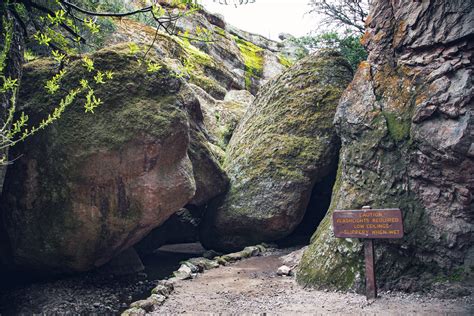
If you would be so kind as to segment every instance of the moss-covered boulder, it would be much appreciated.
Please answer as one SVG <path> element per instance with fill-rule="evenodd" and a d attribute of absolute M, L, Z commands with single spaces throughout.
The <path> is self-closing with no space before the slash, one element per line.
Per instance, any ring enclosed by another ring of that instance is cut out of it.
<path fill-rule="evenodd" d="M 14 148 L 10 157 L 17 160 L 9 168 L 0 204 L 0 209 L 15 264 L 19 267 L 57 272 L 82 271 L 102 265 L 115 255 L 133 245 L 187 203 L 195 194 L 196 189 L 191 162 L 187 154 L 189 145 L 189 111 L 198 101 L 184 91 L 185 83 L 179 79 L 150 51 L 149 61 L 163 66 L 159 71 L 147 71 L 147 66 L 130 53 L 128 45 L 124 44 L 99 51 L 89 57 L 94 61 L 95 69 L 91 72 L 87 71 L 81 58 L 73 61 L 64 69 L 66 73 L 61 81 L 61 86 L 66 90 L 79 87 L 79 79 L 87 79 L 102 103 L 93 113 L 84 113 L 85 92 L 79 93 L 74 103 L 67 107 L 60 120 Z M 30 116 L 30 126 L 35 125 L 60 102 L 61 92 L 49 96 L 41 85 L 59 70 L 51 60 L 39 60 L 25 66 L 25 74 L 19 98 L 19 107 Z M 96 82 L 97 71 L 107 72 L 114 71 L 113 78 L 102 84 Z"/>
<path fill-rule="evenodd" d="M 376 273 L 379 286 L 393 289 L 414 290 L 425 290 L 436 281 L 469 280 L 474 268 L 474 222 L 473 211 L 474 166 L 472 100 L 472 45 L 468 42 L 473 35 L 472 23 L 473 12 L 467 3 L 460 1 L 449 2 L 441 1 L 400 3 L 396 5 L 385 0 L 373 1 L 372 12 L 367 22 L 368 26 L 364 41 L 369 50 L 369 60 L 361 64 L 353 81 L 340 100 L 335 120 L 342 142 L 338 179 L 334 188 L 330 211 L 313 236 L 311 244 L 303 256 L 297 275 L 298 282 L 307 286 L 347 289 L 359 289 L 363 287 L 363 248 L 359 240 L 335 239 L 330 222 L 333 209 L 352 209 L 370 205 L 374 208 L 399 207 L 403 213 L 405 236 L 402 240 L 376 240 Z"/>
<path fill-rule="evenodd" d="M 350 67 L 340 55 L 329 50 L 306 58 L 272 81 L 261 90 L 235 131 L 227 148 L 226 158 L 224 166 L 231 180 L 230 190 L 221 201 L 217 201 L 204 216 L 201 240 L 206 247 L 222 250 L 234 249 L 263 241 L 272 241 L 286 236 L 291 233 L 303 217 L 314 184 L 330 172 L 332 166 L 336 165 L 339 142 L 332 124 L 338 99 L 351 79 L 352 75 Z"/>
<path fill-rule="evenodd" d="M 213 198 L 223 193 L 227 190 L 228 182 L 229 181 L 224 171 L 221 166 L 221 160 L 222 150 L 216 150 L 217 146 L 213 144 L 213 139 L 208 131 L 206 122 L 204 118 L 205 114 L 206 104 L 203 102 L 196 90 L 203 91 L 203 90 L 191 84 L 182 89 L 181 95 L 188 99 L 186 109 L 189 119 L 189 128 L 190 142 L 188 148 L 188 155 L 192 163 L 194 179 L 196 183 L 196 190 L 195 194 L 188 204 L 195 206 L 203 206 Z M 203 92 L 207 97 L 212 98 L 207 93 Z"/>

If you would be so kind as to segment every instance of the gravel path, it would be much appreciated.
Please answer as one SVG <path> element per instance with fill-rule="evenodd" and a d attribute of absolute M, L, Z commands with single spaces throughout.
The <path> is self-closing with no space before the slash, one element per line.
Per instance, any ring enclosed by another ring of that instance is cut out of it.
<path fill-rule="evenodd" d="M 155 255 L 145 258 L 146 274 L 116 277 L 97 271 L 56 279 L 21 283 L 6 289 L 0 289 L 0 315 L 25 315 L 38 314 L 55 315 L 59 314 L 84 315 L 118 315 L 132 302 L 146 297 L 159 280 L 168 277 L 170 273 L 178 268 L 180 261 L 201 255 L 203 248 L 195 244 L 188 244 L 165 247 Z M 4 285 L 0 275 L 0 288 Z"/>
<path fill-rule="evenodd" d="M 447 314 L 474 315 L 474 301 L 473 296 L 448 300 L 428 297 L 417 294 L 393 293 L 380 293 L 380 298 L 369 304 L 365 297 L 357 294 L 306 290 L 297 285 L 293 277 L 282 277 L 276 276 L 276 269 L 283 264 L 283 254 L 275 254 L 267 256 L 250 258 L 228 266 L 208 271 L 192 280 L 178 282 L 175 286 L 175 290 L 164 304 L 152 314 L 175 313 L 194 315 L 216 313 L 239 314 L 269 313 L 274 314 L 336 314 L 407 315 L 443 315 Z"/>

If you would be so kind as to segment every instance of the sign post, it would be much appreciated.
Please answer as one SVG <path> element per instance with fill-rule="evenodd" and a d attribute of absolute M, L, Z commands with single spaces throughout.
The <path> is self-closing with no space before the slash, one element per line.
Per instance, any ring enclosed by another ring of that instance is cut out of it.
<path fill-rule="evenodd" d="M 375 299 L 377 295 L 376 280 L 375 276 L 374 251 L 373 239 L 403 238 L 403 230 L 402 215 L 400 209 L 373 209 L 369 206 L 365 206 L 360 210 L 335 210 L 333 214 L 333 227 L 335 236 L 339 238 L 364 238 L 365 268 L 366 290 L 366 299 Z"/>
<path fill-rule="evenodd" d="M 367 299 L 375 299 L 377 296 L 376 280 L 375 275 L 374 252 L 373 239 L 365 239 L 364 242 L 365 264 L 365 269 L 366 291 L 366 295 Z"/>

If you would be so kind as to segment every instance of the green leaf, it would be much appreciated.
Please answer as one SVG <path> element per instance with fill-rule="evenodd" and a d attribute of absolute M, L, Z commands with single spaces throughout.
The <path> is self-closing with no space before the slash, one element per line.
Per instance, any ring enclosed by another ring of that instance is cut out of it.
<path fill-rule="evenodd" d="M 40 32 L 37 32 L 34 36 L 34 37 L 40 45 L 49 46 L 51 41 L 52 41 L 52 38 L 45 34 Z"/>
<path fill-rule="evenodd" d="M 53 59 L 59 63 L 61 63 L 66 57 L 66 55 L 62 53 L 57 50 L 52 50 Z"/>
<path fill-rule="evenodd" d="M 152 73 L 154 73 L 160 70 L 163 67 L 159 64 L 151 61 L 147 61 L 147 72 Z"/>
<path fill-rule="evenodd" d="M 104 73 L 100 71 L 98 71 L 94 77 L 95 82 L 98 84 L 103 84 L 105 83 L 104 78 Z"/>
<path fill-rule="evenodd" d="M 86 68 L 88 72 L 92 72 L 94 69 L 94 63 L 89 57 L 85 56 L 84 56 L 82 60 L 83 62 L 84 67 Z"/>
<path fill-rule="evenodd" d="M 89 30 L 92 34 L 98 33 L 100 30 L 100 25 L 96 24 L 94 20 L 91 18 L 86 17 L 83 21 L 85 25 Z"/>
<path fill-rule="evenodd" d="M 6 77 L 6 78 L 2 76 L 3 80 L 4 81 L 2 86 L 0 89 L 0 93 L 4 93 L 11 90 L 12 91 L 18 87 L 18 79 L 13 79 L 10 77 Z"/>
<path fill-rule="evenodd" d="M 47 15 L 48 21 L 49 19 L 50 24 L 54 25 L 58 25 L 64 23 L 66 20 L 65 13 L 63 10 L 59 10 L 54 13 L 54 17 L 49 14 Z"/>
<path fill-rule="evenodd" d="M 140 46 L 133 42 L 130 42 L 129 44 L 128 42 L 129 50 L 130 55 L 134 55 L 138 53 L 140 50 Z"/>

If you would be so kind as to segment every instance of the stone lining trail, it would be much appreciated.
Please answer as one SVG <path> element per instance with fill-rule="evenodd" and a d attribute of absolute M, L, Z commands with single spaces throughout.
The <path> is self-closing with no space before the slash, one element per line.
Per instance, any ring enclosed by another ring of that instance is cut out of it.
<path fill-rule="evenodd" d="M 249 258 L 230 265 L 207 271 L 193 279 L 176 282 L 174 286 L 174 291 L 162 306 L 157 306 L 152 315 L 167 314 L 181 314 L 198 315 L 223 313 L 228 314 L 259 314 L 263 313 L 293 315 L 312 314 L 362 314 L 377 315 L 381 314 L 412 315 L 438 315 L 443 314 L 474 315 L 474 299 L 472 295 L 463 298 L 451 299 L 441 299 L 418 294 L 392 293 L 383 292 L 375 302 L 367 302 L 364 296 L 353 293 L 328 292 L 304 289 L 297 285 L 293 277 L 280 277 L 276 275 L 277 268 L 284 264 L 285 253 L 279 253 Z"/>

